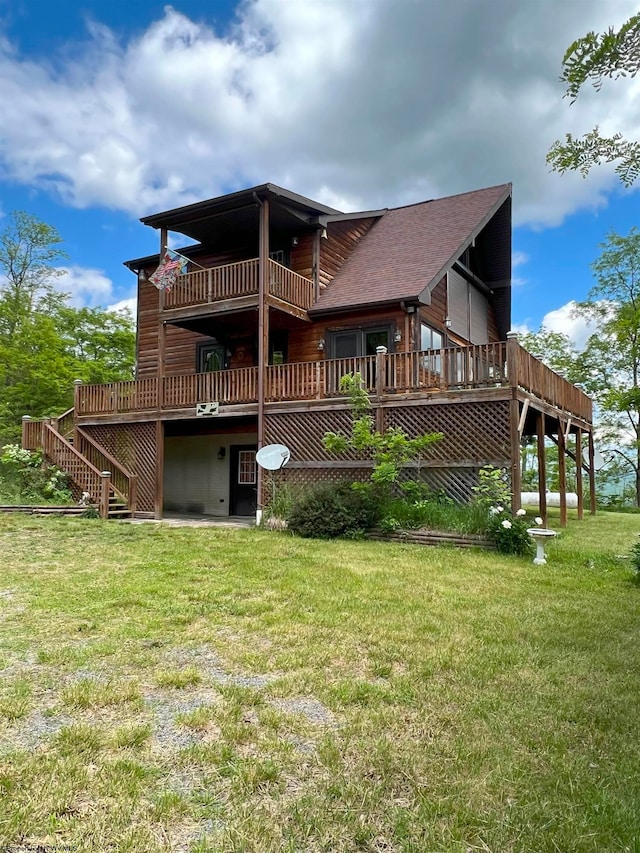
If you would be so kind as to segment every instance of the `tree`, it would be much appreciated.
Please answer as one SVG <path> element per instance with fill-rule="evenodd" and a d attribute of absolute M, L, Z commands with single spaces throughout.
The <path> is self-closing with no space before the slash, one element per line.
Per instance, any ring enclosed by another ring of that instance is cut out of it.
<path fill-rule="evenodd" d="M 640 12 L 625 22 L 617 31 L 611 28 L 604 33 L 590 32 L 570 45 L 563 58 L 563 71 L 560 79 L 567 85 L 566 95 L 575 103 L 583 85 L 590 81 L 598 92 L 605 78 L 634 77 L 640 69 Z M 564 142 L 556 140 L 547 154 L 547 161 L 555 172 L 578 171 L 585 177 L 592 167 L 603 162 L 617 162 L 616 172 L 624 186 L 631 186 L 640 174 L 640 142 L 624 139 L 620 132 L 610 137 L 602 137 L 597 126 L 592 131 L 577 139 L 567 133 Z"/>
<path fill-rule="evenodd" d="M 53 286 L 64 271 L 54 265 L 68 256 L 61 248 L 62 241 L 56 229 L 23 212 L 12 213 L 6 228 L 0 234 L 0 444 L 19 439 L 21 415 L 26 414 L 36 417 L 59 414 L 72 405 L 73 381 L 77 377 L 90 382 L 105 382 L 132 378 L 135 337 L 130 316 L 95 308 L 75 308 L 69 304 L 69 296 Z"/>
<path fill-rule="evenodd" d="M 580 369 L 582 380 L 596 401 L 601 439 L 604 446 L 617 456 L 623 466 L 634 473 L 636 506 L 640 505 L 640 231 L 634 227 L 626 237 L 611 232 L 605 243 L 601 244 L 602 253 L 592 266 L 596 283 L 589 293 L 587 300 L 577 305 L 576 311 L 586 318 L 598 322 L 598 332 L 590 337 L 584 351 L 580 356 Z"/>

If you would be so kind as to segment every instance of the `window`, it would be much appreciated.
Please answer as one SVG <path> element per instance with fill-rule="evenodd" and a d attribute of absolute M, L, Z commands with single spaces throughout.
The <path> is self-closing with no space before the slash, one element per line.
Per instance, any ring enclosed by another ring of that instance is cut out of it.
<path fill-rule="evenodd" d="M 281 248 L 269 252 L 270 259 L 286 267 L 290 267 L 290 253 L 289 249 Z"/>
<path fill-rule="evenodd" d="M 239 485 L 254 485 L 257 479 L 256 472 L 256 452 L 252 450 L 241 450 L 238 454 L 238 479 L 237 481 Z"/>
<path fill-rule="evenodd" d="M 423 323 L 421 325 L 421 351 L 436 349 L 441 349 L 443 346 L 443 335 L 438 331 Z"/>
<path fill-rule="evenodd" d="M 223 370 L 227 367 L 226 350 L 223 345 L 214 340 L 205 343 L 199 344 L 197 351 L 197 372 L 201 373 L 212 372 Z"/>
<path fill-rule="evenodd" d="M 440 351 L 444 344 L 444 339 L 442 333 L 432 328 L 426 324 L 421 323 L 421 343 L 420 347 L 422 351 L 436 351 L 422 357 L 422 368 L 434 374 L 440 375 L 442 371 L 442 357 Z"/>
<path fill-rule="evenodd" d="M 288 360 L 288 334 L 287 330 L 276 330 L 270 332 L 269 341 L 269 364 L 274 365 L 280 365 L 285 364 Z"/>
<path fill-rule="evenodd" d="M 354 329 L 329 333 L 329 358 L 350 358 L 371 355 L 375 355 L 377 347 L 384 346 L 390 350 L 390 326 Z"/>

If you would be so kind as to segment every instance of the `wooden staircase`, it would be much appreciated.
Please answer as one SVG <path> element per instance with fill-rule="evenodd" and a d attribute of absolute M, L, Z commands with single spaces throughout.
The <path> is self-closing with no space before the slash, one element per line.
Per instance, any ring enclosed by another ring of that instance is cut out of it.
<path fill-rule="evenodd" d="M 137 476 L 126 468 L 88 434 L 74 424 L 74 410 L 70 409 L 58 418 L 35 420 L 27 417 L 23 418 L 22 445 L 25 450 L 42 450 L 45 459 L 59 468 L 68 475 L 78 496 L 88 495 L 86 504 L 97 505 L 101 518 L 129 518 L 136 512 Z"/>

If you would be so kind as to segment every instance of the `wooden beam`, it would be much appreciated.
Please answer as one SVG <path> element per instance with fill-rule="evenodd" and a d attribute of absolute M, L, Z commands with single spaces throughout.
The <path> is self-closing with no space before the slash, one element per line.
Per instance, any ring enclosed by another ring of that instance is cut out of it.
<path fill-rule="evenodd" d="M 596 501 L 595 478 L 595 453 L 593 433 L 592 431 L 589 432 L 588 447 L 589 465 L 588 469 L 589 473 L 590 497 L 590 513 L 595 516 L 596 512 Z"/>
<path fill-rule="evenodd" d="M 580 461 L 580 464 L 576 464 L 576 487 L 578 502 L 578 510 L 577 515 L 579 520 L 582 520 L 584 516 L 583 476 L 582 461 L 582 432 L 579 428 L 576 433 L 575 458 Z"/>
<path fill-rule="evenodd" d="M 156 420 L 156 455 L 155 488 L 154 515 L 156 519 L 162 518 L 163 508 L 164 480 L 164 422 L 160 420 Z"/>
<path fill-rule="evenodd" d="M 519 402 L 514 393 L 514 398 L 510 401 L 510 417 L 511 473 L 512 509 L 515 513 L 521 506 L 521 471 L 520 448 L 520 438 L 518 428 L 520 411 Z"/>
<path fill-rule="evenodd" d="M 269 257 L 269 198 L 261 199 L 259 225 L 259 280 L 258 323 L 258 410 L 257 436 L 258 450 L 264 446 L 265 425 L 264 420 L 264 409 L 266 390 L 266 368 L 268 364 L 269 346 L 269 306 L 267 301 L 268 287 Z M 260 513 L 263 505 L 263 479 L 261 466 L 257 466 L 257 508 Z"/>
<path fill-rule="evenodd" d="M 545 413 L 539 412 L 537 418 L 537 446 L 538 468 L 539 514 L 546 528 L 547 522 L 546 480 L 546 474 L 545 419 Z"/>
<path fill-rule="evenodd" d="M 190 320 L 195 320 L 223 314 L 228 315 L 258 308 L 259 300 L 259 294 L 250 294 L 245 296 L 235 297 L 214 302 L 180 308 L 163 310 L 163 318 L 166 323 L 180 325 Z"/>
<path fill-rule="evenodd" d="M 304 321 L 311 323 L 311 320 L 306 310 L 298 307 L 286 301 L 272 295 L 267 295 L 267 304 L 275 309 Z"/>
<path fill-rule="evenodd" d="M 522 436 L 523 429 L 525 423 L 530 401 L 527 399 L 524 403 L 520 416 L 518 427 L 518 433 L 521 438 Z"/>
<path fill-rule="evenodd" d="M 565 445 L 565 449 L 567 446 L 567 444 L 570 433 L 572 423 L 572 419 L 570 416 L 568 419 L 566 428 L 564 433 Z"/>
<path fill-rule="evenodd" d="M 565 436 L 562 423 L 559 423 L 558 446 L 559 452 L 558 457 L 559 479 L 560 507 L 560 523 L 562 527 L 567 527 L 567 496 L 566 465 Z"/>

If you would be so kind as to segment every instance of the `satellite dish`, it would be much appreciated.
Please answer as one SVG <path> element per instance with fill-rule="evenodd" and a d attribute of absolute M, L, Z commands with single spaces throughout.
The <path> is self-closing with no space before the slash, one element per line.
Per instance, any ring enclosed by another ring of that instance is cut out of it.
<path fill-rule="evenodd" d="M 262 468 L 273 471 L 281 469 L 290 460 L 290 451 L 286 446 L 279 444 L 272 444 L 261 448 L 256 455 L 256 461 Z"/>
<path fill-rule="evenodd" d="M 594 448 L 594 455 L 593 459 L 594 465 L 594 471 L 600 471 L 610 460 L 606 459 L 598 448 Z M 589 455 L 588 448 L 585 447 L 583 450 L 583 459 L 586 465 L 589 466 Z"/>

